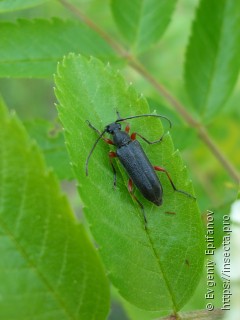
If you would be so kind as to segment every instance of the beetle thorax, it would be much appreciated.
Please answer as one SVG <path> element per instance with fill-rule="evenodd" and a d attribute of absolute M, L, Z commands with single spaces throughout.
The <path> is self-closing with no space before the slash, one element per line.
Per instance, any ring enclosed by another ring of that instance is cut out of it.
<path fill-rule="evenodd" d="M 113 140 L 114 144 L 118 147 L 121 147 L 128 144 L 130 141 L 131 143 L 131 139 L 128 134 L 124 131 L 118 130 L 119 131 L 115 131 L 113 135 Z"/>
<path fill-rule="evenodd" d="M 106 127 L 106 132 L 107 132 L 113 136 L 113 140 L 114 144 L 116 147 L 120 147 L 125 145 L 129 143 L 131 140 L 131 139 L 128 134 L 124 131 L 121 130 L 121 124 L 119 123 L 113 122 L 115 123 L 112 123 L 107 126 Z"/>

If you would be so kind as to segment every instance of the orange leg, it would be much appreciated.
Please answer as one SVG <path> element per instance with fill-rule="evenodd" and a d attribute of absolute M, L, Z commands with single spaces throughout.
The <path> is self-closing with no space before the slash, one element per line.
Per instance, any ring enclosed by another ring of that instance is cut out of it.
<path fill-rule="evenodd" d="M 130 125 L 128 123 L 125 128 L 125 132 L 129 134 L 130 129 Z"/>
<path fill-rule="evenodd" d="M 166 169 L 163 168 L 158 166 L 154 166 L 154 168 L 156 171 L 160 171 L 165 173 L 167 176 L 171 184 L 173 189 L 174 189 L 174 191 L 184 194 L 187 196 L 192 198 L 196 200 L 196 198 L 188 193 L 184 191 L 177 189 L 172 180 L 169 174 L 166 170 Z"/>
<path fill-rule="evenodd" d="M 155 144 L 161 142 L 163 138 L 163 134 L 158 140 L 154 141 L 150 141 L 144 137 L 140 134 L 136 132 L 133 132 L 131 135 L 131 139 L 134 140 L 136 140 L 136 136 L 138 136 L 147 143 L 150 144 Z"/>

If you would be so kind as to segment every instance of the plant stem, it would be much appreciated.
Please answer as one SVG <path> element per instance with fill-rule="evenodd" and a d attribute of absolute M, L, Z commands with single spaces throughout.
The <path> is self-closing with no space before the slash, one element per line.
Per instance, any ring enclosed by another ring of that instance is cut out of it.
<path fill-rule="evenodd" d="M 211 311 L 205 310 L 199 310 L 187 312 L 180 313 L 175 316 L 175 315 L 159 318 L 159 320 L 222 320 L 224 317 L 224 312 L 220 309 L 215 309 Z"/>
<path fill-rule="evenodd" d="M 128 61 L 129 65 L 145 78 L 172 106 L 181 116 L 185 120 L 188 125 L 196 130 L 201 140 L 205 143 L 208 148 L 229 174 L 237 183 L 240 183 L 240 175 L 236 168 L 232 164 L 225 156 L 218 147 L 212 139 L 209 134 L 206 128 L 199 122 L 193 118 L 191 114 L 187 111 L 186 107 L 182 104 L 160 83 L 146 70 L 142 64 L 133 57 L 124 49 L 110 36 L 103 30 L 99 27 L 90 19 L 86 16 L 76 7 L 72 4 L 65 0 L 59 0 L 60 3 L 80 19 L 84 23 L 87 25 L 102 37 L 115 51 L 121 58 L 124 58 Z"/>
<path fill-rule="evenodd" d="M 204 126 L 192 117 L 192 115 L 187 112 L 186 108 L 161 85 L 144 67 L 133 60 L 130 60 L 129 62 L 131 66 L 147 79 L 149 83 L 151 83 L 154 88 L 169 102 L 188 124 L 189 126 L 193 128 L 197 131 L 198 135 L 201 139 L 208 147 L 214 155 L 222 165 L 228 172 L 231 177 L 238 183 L 240 182 L 240 176 L 238 172 L 235 168 L 224 155 L 212 139 Z"/>
<path fill-rule="evenodd" d="M 117 53 L 122 57 L 123 56 L 125 56 L 125 50 L 110 36 L 103 30 L 99 27 L 90 19 L 80 11 L 77 7 L 66 0 L 59 0 L 60 3 L 65 7 L 72 13 L 80 20 L 84 23 L 90 28 L 100 35 L 115 51 Z"/>

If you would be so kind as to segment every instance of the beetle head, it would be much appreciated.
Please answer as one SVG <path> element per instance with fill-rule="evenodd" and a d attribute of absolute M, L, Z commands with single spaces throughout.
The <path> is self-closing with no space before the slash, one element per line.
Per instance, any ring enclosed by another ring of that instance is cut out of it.
<path fill-rule="evenodd" d="M 114 132 L 122 130 L 121 129 L 121 124 L 114 122 L 110 124 L 105 127 L 105 131 L 110 134 L 114 134 Z"/>

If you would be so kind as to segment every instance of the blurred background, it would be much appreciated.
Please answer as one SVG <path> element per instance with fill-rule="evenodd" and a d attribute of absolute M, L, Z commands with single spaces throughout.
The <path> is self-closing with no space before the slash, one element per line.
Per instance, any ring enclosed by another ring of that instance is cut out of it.
<path fill-rule="evenodd" d="M 136 88 L 148 98 L 151 110 L 169 117 L 173 123 L 171 133 L 176 149 L 179 149 L 188 168 L 195 190 L 202 215 L 204 216 L 208 210 L 214 211 L 215 215 L 217 232 L 216 245 L 220 247 L 222 236 L 222 216 L 230 214 L 232 204 L 236 200 L 239 186 L 235 183 L 206 146 L 199 138 L 194 130 L 188 127 L 168 102 L 159 96 L 151 85 L 135 71 L 128 66 L 119 66 L 120 71 L 128 81 L 133 83 Z M 49 166 L 56 155 L 56 147 L 65 158 L 66 171 L 70 170 L 64 148 L 64 144 L 57 118 L 55 104 L 53 77 L 49 79 L 0 79 L 0 91 L 8 107 L 16 112 L 23 121 L 30 135 L 35 138 L 44 151 Z M 142 54 L 140 59 L 149 71 L 178 99 L 183 103 L 196 118 L 198 117 L 193 110 L 185 89 L 183 78 L 184 60 L 186 48 L 191 31 L 191 26 L 198 1 L 182 0 L 178 2 L 171 22 L 159 43 L 146 53 Z M 233 93 L 225 105 L 223 111 L 210 122 L 205 124 L 211 136 L 218 146 L 234 166 L 240 170 L 240 160 L 239 151 L 240 147 L 239 130 L 240 110 L 238 106 L 240 99 L 240 81 L 238 81 Z M 108 33 L 124 43 L 115 25 L 110 9 L 108 0 L 74 0 L 78 7 L 98 25 Z M 49 1 L 42 5 L 34 8 L 0 15 L 2 21 L 15 21 L 20 18 L 26 18 L 30 19 L 60 17 L 64 19 L 77 19 L 57 1 Z M 112 288 L 112 310 L 108 320 L 130 319 L 127 313 L 136 317 L 138 313 L 138 319 L 148 319 L 148 316 L 124 302 Z M 70 179 L 72 175 L 68 172 L 62 179 L 62 188 L 68 194 L 73 208 L 78 218 L 82 219 L 81 208 L 74 181 Z M 206 274 L 204 274 L 195 295 L 184 308 L 185 310 L 204 309 L 206 302 L 204 298 L 206 287 Z M 222 289 L 220 276 L 216 274 L 217 284 L 215 290 L 215 307 L 221 307 Z M 49 135 L 54 141 L 49 141 Z"/>

